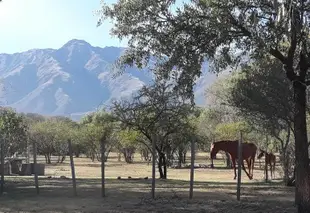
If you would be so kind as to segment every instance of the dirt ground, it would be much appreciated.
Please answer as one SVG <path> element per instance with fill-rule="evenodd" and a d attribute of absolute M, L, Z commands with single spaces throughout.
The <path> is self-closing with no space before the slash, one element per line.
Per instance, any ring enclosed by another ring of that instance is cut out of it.
<path fill-rule="evenodd" d="M 0 199 L 0 212 L 179 212 L 223 212 L 227 213 L 268 212 L 276 213 L 295 212 L 294 204 L 294 188 L 284 187 L 278 178 L 265 184 L 263 171 L 256 168 L 254 172 L 254 180 L 249 180 L 242 172 L 241 202 L 236 202 L 236 180 L 233 180 L 233 170 L 220 168 L 223 164 L 223 160 L 216 160 L 216 169 L 195 169 L 194 197 L 191 201 L 188 197 L 189 193 L 189 169 L 168 169 L 168 180 L 156 180 L 156 200 L 151 199 L 151 166 L 139 161 L 140 157 L 136 157 L 136 163 L 132 164 L 117 161 L 116 155 L 111 155 L 106 167 L 106 198 L 101 197 L 100 163 L 91 161 L 86 158 L 75 159 L 78 197 L 73 197 L 70 166 L 68 160 L 61 164 L 46 165 L 46 175 L 39 178 L 40 195 L 36 195 L 33 177 L 6 177 L 5 192 Z M 207 164 L 204 153 L 197 156 L 197 164 L 202 163 Z M 127 180 L 128 175 L 133 178 L 148 177 L 150 179 L 132 180 Z M 69 179 L 63 179 L 59 177 L 64 175 Z M 125 178 L 118 181 L 117 176 Z"/>

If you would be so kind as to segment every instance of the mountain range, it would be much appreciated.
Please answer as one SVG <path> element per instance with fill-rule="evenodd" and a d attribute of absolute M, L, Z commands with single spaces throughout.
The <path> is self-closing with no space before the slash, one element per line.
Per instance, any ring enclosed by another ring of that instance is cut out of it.
<path fill-rule="evenodd" d="M 130 68 L 126 69 L 125 73 L 114 78 L 113 64 L 118 57 L 124 52 L 125 48 L 117 47 L 95 47 L 83 40 L 72 39 L 68 42 L 58 49 L 34 49 L 24 52 L 9 54 L 0 54 L 0 77 L 1 81 L 0 96 L 0 102 L 2 106 L 7 106 L 15 108 L 18 112 L 33 113 L 37 113 L 45 115 L 55 115 L 68 116 L 75 120 L 77 120 L 86 113 L 96 110 L 101 104 L 108 104 L 111 100 L 129 96 L 143 86 L 152 82 L 153 74 L 145 70 L 140 70 L 136 68 Z M 207 63 L 205 63 L 202 76 L 197 81 L 195 88 L 195 98 L 196 104 L 201 105 L 205 104 L 204 92 L 206 87 L 210 85 L 216 79 L 216 75 L 207 71 Z"/>

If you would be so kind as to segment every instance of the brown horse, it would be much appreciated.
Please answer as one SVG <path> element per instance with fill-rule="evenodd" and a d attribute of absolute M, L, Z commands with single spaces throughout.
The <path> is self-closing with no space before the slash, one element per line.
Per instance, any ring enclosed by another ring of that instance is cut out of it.
<path fill-rule="evenodd" d="M 224 141 L 219 141 L 211 143 L 210 157 L 211 155 L 212 166 L 213 168 L 213 159 L 215 159 L 217 154 L 220 150 L 229 153 L 231 158 L 234 170 L 234 174 L 235 174 L 234 178 L 235 180 L 237 176 L 236 169 L 236 159 L 238 159 L 238 140 L 230 141 L 232 140 L 222 140 Z M 251 181 L 252 178 L 253 180 L 253 174 L 255 158 L 257 150 L 257 148 L 255 144 L 251 143 L 242 143 L 242 167 L 245 172 Z M 245 169 L 243 160 L 246 160 L 248 166 L 249 172 L 249 174 Z"/>
<path fill-rule="evenodd" d="M 260 152 L 257 158 L 260 159 L 264 156 L 265 156 L 265 166 L 267 166 L 267 173 L 268 171 L 268 165 L 270 166 L 271 180 L 274 176 L 275 178 L 275 171 L 276 157 L 273 153 L 269 153 L 261 149 L 259 149 Z"/>

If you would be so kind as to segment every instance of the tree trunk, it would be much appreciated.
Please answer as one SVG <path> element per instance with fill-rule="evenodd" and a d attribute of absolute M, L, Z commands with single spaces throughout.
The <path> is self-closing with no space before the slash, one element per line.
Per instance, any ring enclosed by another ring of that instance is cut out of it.
<path fill-rule="evenodd" d="M 144 151 L 140 150 L 140 157 L 142 162 L 144 158 L 143 157 L 143 152 Z"/>
<path fill-rule="evenodd" d="M 164 176 L 162 168 L 162 159 L 161 155 L 159 155 L 158 162 L 158 168 L 160 176 L 160 179 L 163 179 Z"/>
<path fill-rule="evenodd" d="M 128 149 L 124 148 L 123 151 L 124 158 L 126 163 L 133 163 L 132 154 L 133 156 L 133 154 L 130 149 Z"/>
<path fill-rule="evenodd" d="M 287 159 L 285 159 L 284 170 L 284 179 L 285 183 L 287 183 L 289 179 L 289 160 Z"/>
<path fill-rule="evenodd" d="M 163 179 L 167 179 L 167 160 L 164 154 L 162 157 L 163 167 L 164 175 Z"/>
<path fill-rule="evenodd" d="M 265 182 L 268 182 L 268 164 L 266 156 L 265 159 Z"/>
<path fill-rule="evenodd" d="M 92 161 L 93 163 L 95 159 L 95 154 L 93 153 L 92 152 L 90 157 Z"/>
<path fill-rule="evenodd" d="M 186 162 L 186 157 L 187 151 L 184 151 L 183 154 L 183 162 L 181 163 L 185 164 Z"/>
<path fill-rule="evenodd" d="M 161 153 L 159 153 L 158 167 L 160 176 L 160 179 L 167 179 L 167 167 L 166 163 L 165 154 Z"/>
<path fill-rule="evenodd" d="M 105 162 L 107 162 L 108 161 L 108 157 L 110 153 L 111 149 L 112 148 L 108 148 L 107 150 L 106 148 L 105 157 Z"/>
<path fill-rule="evenodd" d="M 45 158 L 46 164 L 48 164 L 48 161 L 47 154 L 44 154 Z"/>
<path fill-rule="evenodd" d="M 295 186 L 295 179 L 296 175 L 295 177 L 296 172 L 295 171 L 295 167 L 294 169 L 293 176 L 288 178 L 288 180 L 286 184 L 286 186 Z M 295 202 L 296 200 L 296 194 L 295 196 Z"/>
<path fill-rule="evenodd" d="M 61 159 L 61 162 L 59 163 L 63 163 L 65 161 L 66 157 L 64 154 Z"/>
<path fill-rule="evenodd" d="M 284 177 L 283 175 L 283 180 L 286 186 L 288 184 L 289 178 L 289 157 L 287 152 L 288 151 L 283 148 L 281 148 L 280 155 L 280 160 L 282 165 L 283 173 Z"/>
<path fill-rule="evenodd" d="M 165 154 L 166 158 L 165 159 L 167 167 L 168 166 L 172 166 L 174 158 L 174 150 L 171 149 L 171 147 L 168 147 L 164 150 L 166 150 L 166 156 Z"/>
<path fill-rule="evenodd" d="M 148 150 L 143 149 L 142 151 L 141 149 L 141 159 L 145 161 L 148 161 L 149 159 L 149 154 Z"/>
<path fill-rule="evenodd" d="M 182 159 L 179 157 L 181 156 L 179 156 L 177 168 L 182 168 Z"/>
<path fill-rule="evenodd" d="M 49 154 L 47 154 L 47 164 L 51 164 L 51 155 Z"/>
<path fill-rule="evenodd" d="M 108 162 L 108 157 L 109 153 L 105 153 L 103 157 L 104 157 L 104 162 Z M 100 161 L 101 163 L 101 158 Z"/>
<path fill-rule="evenodd" d="M 178 168 L 181 168 L 182 167 L 183 159 L 183 153 L 181 149 L 179 149 L 178 158 Z"/>
<path fill-rule="evenodd" d="M 310 211 L 310 191 L 309 168 L 309 157 L 308 148 L 306 114 L 306 87 L 298 81 L 293 82 L 294 94 L 294 120 L 295 152 L 296 177 L 296 191 L 295 202 L 298 207 L 298 213 L 305 213 Z"/>

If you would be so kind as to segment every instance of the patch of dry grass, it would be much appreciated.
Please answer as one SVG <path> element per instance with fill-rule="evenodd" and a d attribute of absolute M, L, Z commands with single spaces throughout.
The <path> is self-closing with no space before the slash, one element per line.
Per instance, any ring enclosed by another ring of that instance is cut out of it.
<path fill-rule="evenodd" d="M 254 170 L 254 180 L 250 181 L 243 173 L 242 182 L 242 202 L 236 202 L 236 182 L 233 178 L 233 171 L 225 169 L 195 169 L 194 199 L 188 200 L 189 181 L 189 169 L 168 169 L 168 180 L 156 180 L 156 200 L 150 199 L 151 180 L 116 180 L 118 176 L 126 177 L 130 176 L 134 178 L 151 176 L 151 165 L 138 161 L 140 156 L 136 156 L 137 163 L 129 164 L 117 161 L 116 155 L 111 155 L 106 168 L 106 197 L 101 199 L 100 182 L 100 163 L 91 161 L 86 158 L 75 159 L 78 193 L 78 197 L 73 197 L 71 179 L 60 179 L 59 176 L 72 177 L 68 160 L 64 164 L 52 165 L 46 165 L 46 176 L 52 176 L 52 178 L 40 177 L 39 181 L 40 187 L 40 193 L 38 197 L 33 186 L 34 182 L 32 177 L 6 177 L 6 194 L 0 198 L 0 212 L 211 212 L 243 212 L 270 212 L 274 213 L 281 212 L 294 212 L 293 202 L 295 189 L 282 186 L 280 182 L 263 183 L 263 170 Z M 197 157 L 197 163 L 207 164 L 205 153 L 200 153 Z M 216 160 L 216 167 L 223 166 L 223 160 Z"/>
<path fill-rule="evenodd" d="M 138 155 L 135 156 L 135 162 L 131 164 L 128 164 L 123 161 L 118 163 L 116 153 L 111 153 L 108 161 L 106 164 L 106 178 L 115 178 L 119 176 L 124 177 L 129 177 L 127 176 L 136 177 L 150 177 L 152 168 L 151 165 L 140 161 L 140 156 Z M 216 169 L 195 169 L 195 180 L 200 181 L 218 181 L 216 180 L 232 181 L 234 175 L 231 169 L 227 170 L 224 164 L 224 160 L 219 158 L 220 159 L 214 160 L 214 162 Z M 100 162 L 92 162 L 87 158 L 79 158 L 75 160 L 75 169 L 77 178 L 96 178 L 101 177 Z M 71 174 L 69 158 L 67 158 L 65 162 L 61 164 L 46 165 L 46 176 L 71 176 Z M 189 169 L 168 169 L 168 179 L 174 179 L 189 180 Z M 210 164 L 210 160 L 207 160 L 208 153 L 197 153 L 195 164 Z M 258 162 L 256 162 L 256 168 L 254 171 L 254 180 L 258 181 L 264 179 L 264 172 L 262 169 L 258 169 Z M 249 181 L 245 174 L 243 172 L 242 181 L 247 182 Z M 43 162 L 43 158 L 41 158 L 41 162 Z M 277 173 L 277 179 L 279 176 Z M 189 158 L 188 161 L 189 164 Z"/>

